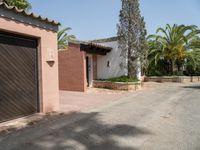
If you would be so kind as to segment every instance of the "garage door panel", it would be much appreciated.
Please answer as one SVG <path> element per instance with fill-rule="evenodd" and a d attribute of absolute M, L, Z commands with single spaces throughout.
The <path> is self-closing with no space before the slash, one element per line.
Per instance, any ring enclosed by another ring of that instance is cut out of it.
<path fill-rule="evenodd" d="M 5 71 L 3 73 L 11 79 L 14 78 L 16 78 L 15 82 L 20 82 L 21 79 L 22 84 L 23 83 L 27 83 L 33 86 L 32 84 L 36 84 L 33 82 L 35 75 L 33 72 L 34 69 L 35 71 L 36 65 L 34 62 L 35 60 L 33 59 L 31 60 L 26 57 L 21 56 L 20 57 L 18 53 L 23 54 L 21 53 L 26 53 L 17 49 L 19 49 L 20 48 L 16 48 L 17 54 L 14 52 L 7 50 L 14 47 L 15 46 L 6 46 L 2 44 L 1 48 L 2 47 L 3 47 L 1 51 L 0 58 L 2 58 L 2 62 L 0 67 Z M 25 50 L 29 51 L 34 51 L 34 49 L 29 49 L 31 48 Z M 12 69 L 13 71 L 11 72 L 10 70 Z M 20 66 L 20 70 L 19 68 Z M 19 81 L 17 81 L 18 79 Z M 13 61 L 10 61 L 11 60 Z"/>
<path fill-rule="evenodd" d="M 12 64 L 13 60 L 14 61 L 23 67 L 24 69 L 23 71 L 26 73 L 32 74 L 31 73 L 30 71 L 35 68 L 35 63 L 33 63 L 35 58 L 36 58 L 34 49 L 30 48 L 23 48 L 23 49 L 20 47 L 13 46 L 2 44 L 1 57 L 5 59 L 4 60 L 8 63 L 10 62 L 10 64 L 12 67 L 17 67 L 17 66 Z M 8 49 L 14 49 L 15 47 L 15 50 L 14 51 L 10 50 L 8 52 Z M 8 60 L 10 59 L 12 59 L 12 62 L 11 62 Z M 33 65 L 31 68 L 30 64 L 34 64 Z M 14 53 L 16 50 L 18 53 Z M 29 57 L 29 55 L 32 55 L 32 57 Z M 19 56 L 18 52 L 19 53 L 21 54 Z M 7 58 L 8 56 L 10 58 L 8 59 Z M 31 52 L 31 53 L 29 52 L 30 50 Z"/>
<path fill-rule="evenodd" d="M 27 47 L 23 45 L 17 45 L 10 43 L 5 43 L 5 40 L 2 44 L 0 40 L 0 97 L 0 122 L 27 115 L 32 114 L 37 112 L 38 104 L 38 95 L 37 72 L 37 49 L 33 47 Z M 23 42 L 24 44 L 25 40 L 24 38 Z M 30 39 L 29 42 L 30 44 Z"/>

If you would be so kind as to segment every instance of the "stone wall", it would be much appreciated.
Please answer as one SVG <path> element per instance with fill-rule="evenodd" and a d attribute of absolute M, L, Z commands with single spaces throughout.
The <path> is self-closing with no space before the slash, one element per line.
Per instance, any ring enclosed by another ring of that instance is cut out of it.
<path fill-rule="evenodd" d="M 196 82 L 200 82 L 200 76 L 190 76 L 192 77 L 188 76 L 163 76 L 161 77 L 157 76 L 154 76 L 150 77 L 145 77 L 144 80 L 146 82 L 162 82 L 160 83 L 165 82 L 170 82 L 183 83 Z"/>
<path fill-rule="evenodd" d="M 142 85 L 142 83 L 141 82 L 133 83 L 116 82 L 114 82 L 116 83 L 104 81 L 93 81 L 93 87 L 96 88 L 103 88 L 117 90 L 133 91 L 135 91 L 141 89 Z"/>

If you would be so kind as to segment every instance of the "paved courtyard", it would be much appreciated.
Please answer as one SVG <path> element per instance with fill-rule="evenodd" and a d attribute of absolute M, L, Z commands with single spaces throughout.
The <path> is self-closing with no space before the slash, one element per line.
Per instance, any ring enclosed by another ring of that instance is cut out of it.
<path fill-rule="evenodd" d="M 87 110 L 99 106 L 106 104 L 110 102 L 116 101 L 120 99 L 126 95 L 132 94 L 133 93 L 122 91 L 116 91 L 104 89 L 100 89 L 90 88 L 92 89 L 88 89 L 87 92 L 76 92 L 64 91 L 60 91 L 60 101 L 61 105 L 60 107 L 62 112 L 70 113 L 71 112 Z"/>
<path fill-rule="evenodd" d="M 173 84 L 156 84 L 155 88 L 148 88 L 144 90 L 133 93 L 109 93 L 105 94 L 101 93 L 85 93 L 88 99 L 86 100 L 88 104 L 81 102 L 79 107 L 75 109 L 80 110 L 79 112 L 63 115 L 54 120 L 51 120 L 17 132 L 4 136 L 0 136 L 0 150 L 200 150 L 200 84 Z M 72 103 L 67 103 L 64 99 L 60 101 L 67 106 L 62 109 L 70 108 L 74 109 L 75 105 Z M 80 93 L 71 93 L 71 99 L 76 98 Z M 80 96 L 76 101 L 83 100 Z M 91 104 L 90 103 L 94 99 L 95 103 Z M 82 104 L 85 107 L 80 107 Z M 98 102 L 102 100 L 104 102 Z"/>

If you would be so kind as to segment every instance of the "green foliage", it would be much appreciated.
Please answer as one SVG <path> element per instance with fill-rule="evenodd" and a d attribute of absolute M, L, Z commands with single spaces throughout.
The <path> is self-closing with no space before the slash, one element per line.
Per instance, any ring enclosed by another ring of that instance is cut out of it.
<path fill-rule="evenodd" d="M 69 35 L 68 32 L 72 29 L 68 27 L 69 28 L 65 28 L 59 31 L 58 34 L 58 47 L 59 49 L 63 49 L 67 48 L 68 42 L 69 40 L 73 40 L 77 38 L 73 35 Z"/>
<path fill-rule="evenodd" d="M 192 65 L 188 64 L 186 65 L 186 69 L 183 73 L 185 74 L 183 75 L 192 76 L 200 76 L 200 66 L 198 66 L 194 71 L 194 67 L 193 69 Z"/>
<path fill-rule="evenodd" d="M 130 78 L 127 76 L 120 76 L 122 77 L 117 77 L 109 79 L 101 80 L 103 81 L 116 82 L 138 82 L 139 80 L 134 78 Z"/>
<path fill-rule="evenodd" d="M 158 64 L 153 63 L 149 64 L 148 68 L 146 72 L 146 75 L 149 76 L 159 76 L 168 75 L 172 75 L 167 71 L 168 69 L 168 64 L 166 64 L 166 62 L 162 60 L 161 60 L 156 63 Z"/>
<path fill-rule="evenodd" d="M 3 2 L 4 2 L 9 6 L 14 6 L 18 8 L 18 9 L 22 9 L 27 10 L 27 11 L 31 9 L 31 4 L 27 1 L 29 0 L 3 0 Z"/>
<path fill-rule="evenodd" d="M 156 33 L 157 34 L 148 36 L 148 45 L 147 58 L 148 62 L 147 73 L 151 72 L 150 74 L 158 72 L 161 74 L 168 75 L 182 74 L 184 70 L 184 67 L 189 66 L 193 68 L 193 70 L 197 70 L 196 69 L 199 64 L 199 55 L 200 41 L 199 37 L 200 31 L 197 27 L 193 25 L 189 26 L 181 25 L 176 25 L 170 26 L 168 23 L 165 28 L 159 28 Z M 164 67 L 166 71 L 163 70 Z"/>
<path fill-rule="evenodd" d="M 200 51 L 199 49 L 195 49 L 195 50 L 188 52 L 187 57 L 188 58 L 186 63 L 185 64 L 185 68 L 186 68 L 184 72 L 185 75 L 193 76 L 198 75 L 196 76 L 200 76 Z"/>
<path fill-rule="evenodd" d="M 138 63 L 138 61 L 142 62 L 144 54 L 146 47 L 146 32 L 144 18 L 141 16 L 139 6 L 139 0 L 122 0 L 122 8 L 120 12 L 120 22 L 117 26 L 118 30 L 118 38 L 119 48 L 123 50 L 122 51 L 121 55 L 123 58 L 122 66 L 127 68 L 128 72 L 128 76 L 131 78 L 137 78 L 138 68 L 141 67 Z"/>

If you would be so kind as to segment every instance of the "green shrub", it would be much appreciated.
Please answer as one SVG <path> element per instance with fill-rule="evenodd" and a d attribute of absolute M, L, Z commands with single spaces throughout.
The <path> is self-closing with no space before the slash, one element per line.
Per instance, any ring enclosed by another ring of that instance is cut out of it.
<path fill-rule="evenodd" d="M 130 78 L 127 76 L 120 76 L 122 77 L 118 77 L 107 79 L 101 79 L 101 81 L 105 81 L 114 82 L 137 82 L 140 80 L 136 79 Z"/>
<path fill-rule="evenodd" d="M 145 74 L 148 76 L 169 76 L 173 74 L 170 74 L 169 68 L 170 68 L 168 64 L 166 62 L 162 61 L 158 61 L 157 65 L 156 66 L 154 62 L 153 62 L 150 64 L 149 65 L 147 69 L 146 70 Z"/>
<path fill-rule="evenodd" d="M 189 64 L 186 65 L 186 70 L 184 71 L 184 75 L 189 76 L 200 76 L 200 66 L 197 67 L 195 71 L 194 68 Z"/>

